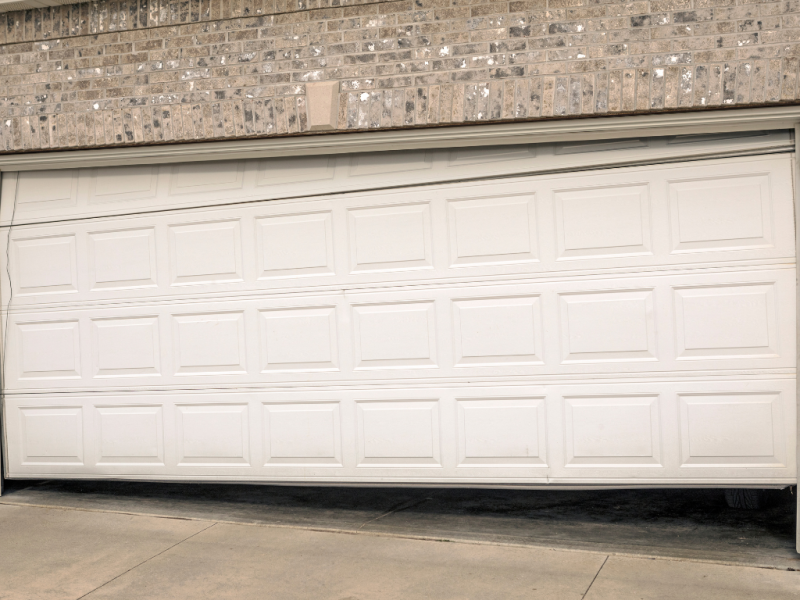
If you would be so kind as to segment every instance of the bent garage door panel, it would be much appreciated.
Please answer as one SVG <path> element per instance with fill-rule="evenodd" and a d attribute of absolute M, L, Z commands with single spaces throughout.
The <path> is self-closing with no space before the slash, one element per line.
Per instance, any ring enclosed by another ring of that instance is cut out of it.
<path fill-rule="evenodd" d="M 9 243 L 11 306 L 5 317 L 5 420 L 9 475 L 312 481 L 610 484 L 789 483 L 795 475 L 795 266 L 790 157 L 776 155 L 356 193 L 190 209 L 161 206 L 161 212 L 14 226 Z M 157 193 L 132 176 L 142 190 L 113 190 L 115 194 Z"/>

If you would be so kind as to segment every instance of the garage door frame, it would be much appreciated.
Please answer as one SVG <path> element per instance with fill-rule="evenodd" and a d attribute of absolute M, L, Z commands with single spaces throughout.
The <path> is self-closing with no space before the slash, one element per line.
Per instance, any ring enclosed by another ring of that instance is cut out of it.
<path fill-rule="evenodd" d="M 800 194 L 797 183 L 800 179 L 800 168 L 796 157 L 800 155 L 800 105 L 763 109 L 725 110 L 672 114 L 561 120 L 508 124 L 297 137 L 143 147 L 80 151 L 66 151 L 0 155 L 0 171 L 14 171 L 180 162 L 208 160 L 212 156 L 218 160 L 223 152 L 226 159 L 339 153 L 411 149 L 501 145 L 544 142 L 587 141 L 643 136 L 740 132 L 758 130 L 795 129 L 794 188 L 795 212 L 795 232 L 799 230 Z M 800 511 L 799 507 L 797 549 L 800 553 Z M 0 446 L 0 463 L 2 467 L 6 439 Z M 796 236 L 796 252 L 800 257 L 800 236 Z M 800 441 L 797 445 L 797 457 L 800 464 Z M 0 495 L 2 491 L 3 468 L 0 474 Z M 798 430 L 800 430 L 800 411 L 798 411 Z"/>
<path fill-rule="evenodd" d="M 761 108 L 701 110 L 641 115 L 543 119 L 511 123 L 447 126 L 290 136 L 143 146 L 119 146 L 114 149 L 41 151 L 9 154 L 0 154 L 0 171 L 12 171 L 150 164 L 218 160 L 224 154 L 225 160 L 407 150 L 582 141 L 675 135 L 730 133 L 763 130 L 793 129 L 800 120 L 800 105 Z"/>

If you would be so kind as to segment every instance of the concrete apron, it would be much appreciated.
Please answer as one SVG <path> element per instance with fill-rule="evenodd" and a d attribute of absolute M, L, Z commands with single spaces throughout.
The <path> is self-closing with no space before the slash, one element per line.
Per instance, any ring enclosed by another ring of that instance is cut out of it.
<path fill-rule="evenodd" d="M 549 491 L 393 488 L 290 487 L 230 484 L 165 484 L 126 482 L 55 481 L 37 483 L 11 482 L 0 504 L 52 507 L 230 523 L 276 526 L 416 539 L 454 541 L 499 545 L 587 551 L 635 557 L 656 557 L 784 569 L 800 570 L 800 556 L 794 550 L 794 496 L 787 491 L 774 492 L 768 507 L 761 511 L 743 511 L 727 508 L 720 490 L 663 490 Z"/>
<path fill-rule="evenodd" d="M 406 600 L 429 599 L 578 599 L 707 600 L 795 600 L 800 592 L 800 572 L 664 559 L 645 559 L 591 552 L 505 546 L 488 543 L 445 543 L 383 535 L 324 532 L 298 528 L 221 523 L 210 520 L 156 517 L 87 510 L 0 504 L 0 596 L 5 600 L 88 600 L 233 599 Z"/>

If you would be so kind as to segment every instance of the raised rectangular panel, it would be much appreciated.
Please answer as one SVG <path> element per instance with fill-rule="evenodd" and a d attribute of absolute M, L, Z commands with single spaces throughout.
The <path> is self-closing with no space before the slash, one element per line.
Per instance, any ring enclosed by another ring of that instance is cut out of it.
<path fill-rule="evenodd" d="M 182 225 L 175 225 L 170 227 L 171 272 L 173 285 L 218 282 L 242 281 L 241 235 L 239 219 Z"/>
<path fill-rule="evenodd" d="M 424 203 L 371 208 L 351 209 L 349 213 L 351 272 L 386 271 L 433 268 L 430 225 L 430 204 Z"/>
<path fill-rule="evenodd" d="M 655 321 L 652 290 L 632 290 L 628 291 L 609 291 L 589 293 L 570 293 L 561 295 L 562 353 L 563 362 L 596 362 L 656 360 Z"/>
<path fill-rule="evenodd" d="M 441 460 L 439 424 L 439 409 L 437 401 L 398 400 L 385 402 L 357 401 L 358 437 L 357 456 L 358 466 L 431 466 L 440 467 Z"/>
<path fill-rule="evenodd" d="M 760 466 L 776 467 L 786 465 L 787 450 L 783 432 L 781 397 L 779 392 L 763 393 L 733 393 L 679 394 L 681 433 L 682 465 L 687 466 L 745 467 Z"/>
<path fill-rule="evenodd" d="M 93 354 L 93 372 L 95 377 L 122 377 L 138 375 L 160 375 L 158 317 L 148 317 L 96 319 L 92 320 Z"/>
<path fill-rule="evenodd" d="M 96 406 L 96 429 L 98 436 L 98 463 L 103 464 L 131 465 L 142 464 L 164 464 L 164 439 L 162 406 Z"/>
<path fill-rule="evenodd" d="M 595 397 L 564 397 L 565 414 L 567 466 L 599 466 L 608 467 L 642 465 L 660 466 L 660 431 L 658 401 L 658 396 L 624 396 L 614 397 L 599 396 Z"/>
<path fill-rule="evenodd" d="M 78 169 L 68 170 L 36 171 L 19 172 L 17 182 L 16 206 L 22 211 L 72 207 L 77 205 L 78 179 Z"/>
<path fill-rule="evenodd" d="M 435 337 L 434 302 L 412 302 L 410 303 L 359 305 L 353 307 L 355 331 L 355 363 L 357 369 L 384 368 L 437 367 Z"/>
<path fill-rule="evenodd" d="M 80 353 L 80 334 L 78 321 L 64 321 L 17 323 L 19 338 L 19 366 L 20 379 L 50 379 L 81 378 Z"/>
<path fill-rule="evenodd" d="M 699 252 L 764 248 L 773 246 L 772 217 L 772 202 L 768 174 L 747 176 L 735 176 L 669 183 L 673 253 Z"/>
<path fill-rule="evenodd" d="M 642 185 L 559 191 L 555 192 L 556 210 L 557 247 L 559 260 L 598 257 L 619 257 L 651 254 L 650 210 L 647 185 Z"/>
<path fill-rule="evenodd" d="M 531 297 L 508 297 L 454 300 L 453 304 L 456 365 L 535 364 L 542 362 L 542 316 L 539 296 Z"/>
<path fill-rule="evenodd" d="M 292 404 L 264 404 L 265 465 L 309 465 L 342 466 L 339 402 L 309 402 Z"/>
<path fill-rule="evenodd" d="M 153 287 L 157 286 L 157 259 L 154 227 L 128 230 L 89 233 L 91 290 Z"/>
<path fill-rule="evenodd" d="M 314 275 L 333 275 L 335 270 L 334 265 L 333 238 L 330 212 L 262 217 L 256 220 L 259 266 L 259 279 L 279 277 L 296 277 Z"/>
<path fill-rule="evenodd" d="M 601 141 L 577 143 L 566 143 L 556 144 L 554 152 L 557 155 L 561 155 L 596 152 L 602 152 L 622 150 L 647 147 L 649 141 L 645 138 L 633 138 L 609 141 Z"/>
<path fill-rule="evenodd" d="M 244 180 L 244 161 L 219 161 L 215 162 L 199 162 L 180 164 L 173 167 L 170 182 L 170 195 L 174 195 L 190 193 L 204 193 L 218 191 L 236 190 L 242 188 Z"/>
<path fill-rule="evenodd" d="M 457 400 L 458 416 L 459 466 L 546 466 L 546 426 L 543 398 L 492 398 L 488 399 L 461 399 Z"/>
<path fill-rule="evenodd" d="M 15 293 L 19 295 L 29 295 L 55 293 L 78 292 L 76 246 L 76 235 L 71 235 L 12 240 L 14 254 L 16 259 L 14 273 L 17 284 Z"/>
<path fill-rule="evenodd" d="M 22 465 L 84 465 L 83 443 L 82 407 L 20 407 L 21 444 Z"/>
<path fill-rule="evenodd" d="M 352 177 L 359 177 L 373 175 L 384 175 L 405 172 L 430 170 L 433 164 L 433 154 L 429 152 L 411 151 L 404 152 L 377 152 L 352 155 L 348 175 Z"/>
<path fill-rule="evenodd" d="M 524 195 L 462 200 L 450 200 L 448 204 L 450 237 L 450 266 L 464 266 L 486 264 L 506 264 L 536 262 L 538 257 L 534 195 Z"/>
<path fill-rule="evenodd" d="M 279 371 L 338 370 L 338 354 L 336 328 L 336 307 L 321 307 L 319 308 L 300 308 L 280 310 L 264 310 L 260 312 L 262 331 L 261 338 L 262 372 Z"/>
<path fill-rule="evenodd" d="M 173 331 L 175 352 L 174 357 L 177 374 L 238 374 L 246 372 L 244 324 L 244 313 L 238 312 L 182 315 L 174 315 Z"/>
<path fill-rule="evenodd" d="M 753 284 L 749 285 L 728 285 L 682 288 L 675 289 L 677 352 L 679 359 L 695 359 L 778 356 L 778 338 L 774 284 Z"/>
<path fill-rule="evenodd" d="M 249 465 L 249 439 L 248 406 L 244 404 L 198 404 L 177 406 L 177 437 L 178 461 L 179 466 L 197 465 L 208 466 L 216 466 L 229 465 L 234 466 Z"/>
<path fill-rule="evenodd" d="M 109 167 L 94 169 L 90 180 L 89 203 L 96 204 L 147 199 L 155 197 L 157 188 L 157 175 L 158 167 L 149 165 L 139 166 Z"/>
<path fill-rule="evenodd" d="M 315 157 L 311 158 L 299 157 L 265 159 L 259 162 L 256 184 L 257 186 L 278 185 L 296 183 L 305 183 L 328 180 L 334 177 L 335 159 L 327 157 Z"/>
<path fill-rule="evenodd" d="M 448 160 L 448 167 L 457 167 L 475 165 L 482 165 L 487 163 L 502 162 L 506 162 L 536 158 L 536 145 L 515 145 L 513 146 L 486 147 L 472 148 L 460 148 L 449 151 Z"/>

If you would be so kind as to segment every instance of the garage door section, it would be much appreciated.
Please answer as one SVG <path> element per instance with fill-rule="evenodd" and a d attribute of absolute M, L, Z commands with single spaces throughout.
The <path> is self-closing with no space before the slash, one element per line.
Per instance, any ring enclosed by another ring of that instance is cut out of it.
<path fill-rule="evenodd" d="M 14 213 L 2 283 L 11 306 L 4 315 L 5 433 L 9 477 L 107 477 L 114 478 L 506 484 L 789 484 L 795 478 L 795 260 L 790 155 L 780 154 L 422 185 L 444 160 L 423 152 L 388 160 L 308 159 L 283 176 L 284 198 L 264 202 L 257 190 L 259 168 L 242 163 L 26 173 L 4 179 L 2 213 L 6 220 Z M 532 163 L 539 148 L 525 147 L 460 157 L 477 165 Z M 324 195 L 314 178 L 330 175 L 332 189 L 365 175 L 373 189 Z M 376 182 L 405 183 L 378 189 Z"/>

